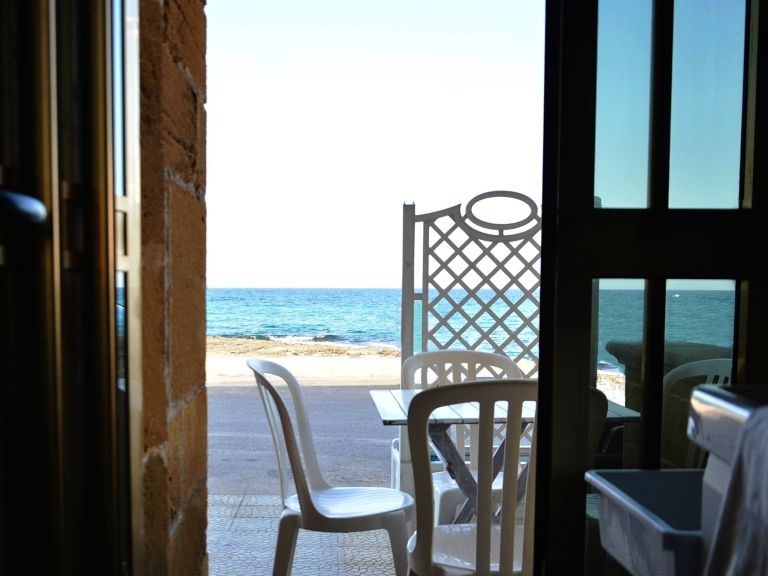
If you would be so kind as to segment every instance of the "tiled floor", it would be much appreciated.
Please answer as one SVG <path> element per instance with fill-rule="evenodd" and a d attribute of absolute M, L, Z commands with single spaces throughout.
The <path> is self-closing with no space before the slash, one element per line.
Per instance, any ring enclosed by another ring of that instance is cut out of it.
<path fill-rule="evenodd" d="M 208 513 L 208 536 L 209 576 L 258 576 L 271 574 L 281 507 L 279 496 L 245 495 L 210 495 Z M 380 530 L 362 533 L 342 534 L 329 534 L 312 532 L 301 530 L 297 542 L 293 570 L 294 575 L 330 576 L 395 575 L 387 531 Z"/>
<path fill-rule="evenodd" d="M 269 576 L 272 570 L 280 511 L 279 487 L 273 444 L 256 387 L 209 387 L 209 481 L 208 544 L 210 576 Z M 311 387 L 305 389 L 311 413 L 323 416 L 313 418 L 312 423 L 320 461 L 327 481 L 334 485 L 385 486 L 389 484 L 390 464 L 390 445 L 394 432 L 381 424 L 366 387 Z M 384 531 L 340 535 L 301 531 L 297 543 L 293 575 L 395 575 L 388 537 Z M 609 559 L 603 576 L 627 576 L 622 567 Z"/>

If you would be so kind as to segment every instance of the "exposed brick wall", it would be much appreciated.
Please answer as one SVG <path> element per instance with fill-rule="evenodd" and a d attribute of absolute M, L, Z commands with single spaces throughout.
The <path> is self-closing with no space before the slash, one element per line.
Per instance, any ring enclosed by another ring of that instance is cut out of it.
<path fill-rule="evenodd" d="M 205 27 L 204 0 L 140 0 L 142 194 L 144 417 L 145 452 L 143 464 L 145 495 L 146 575 L 207 575 L 206 539 L 207 401 L 205 387 L 205 247 L 206 221 L 205 192 Z"/>

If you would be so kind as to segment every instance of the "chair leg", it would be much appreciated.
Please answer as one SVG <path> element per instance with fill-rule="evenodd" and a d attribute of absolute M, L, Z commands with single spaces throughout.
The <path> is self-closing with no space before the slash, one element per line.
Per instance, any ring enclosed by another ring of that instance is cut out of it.
<path fill-rule="evenodd" d="M 277 543 L 274 561 L 273 576 L 290 576 L 292 569 L 296 544 L 299 530 L 302 524 L 300 515 L 287 510 L 285 510 L 280 518 Z"/>
<path fill-rule="evenodd" d="M 400 460 L 399 437 L 392 440 L 391 453 L 391 483 L 390 487 L 393 489 L 400 489 L 399 485 L 400 481 Z"/>
<path fill-rule="evenodd" d="M 404 513 L 401 511 L 388 516 L 384 527 L 388 531 L 395 567 L 395 572 L 397 576 L 408 576 L 409 570 L 407 556 L 408 531 L 406 523 L 406 518 Z"/>

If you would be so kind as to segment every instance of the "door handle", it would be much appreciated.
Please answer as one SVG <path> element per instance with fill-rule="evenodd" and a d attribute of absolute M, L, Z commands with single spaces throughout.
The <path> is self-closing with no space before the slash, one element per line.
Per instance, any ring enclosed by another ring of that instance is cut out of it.
<path fill-rule="evenodd" d="M 45 221 L 47 217 L 47 210 L 44 204 L 39 200 L 27 195 L 0 189 L 0 219 L 39 224 Z"/>

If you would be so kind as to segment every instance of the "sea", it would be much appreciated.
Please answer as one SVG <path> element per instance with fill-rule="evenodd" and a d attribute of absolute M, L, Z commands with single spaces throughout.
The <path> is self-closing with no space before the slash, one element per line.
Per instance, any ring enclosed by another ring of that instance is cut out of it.
<path fill-rule="evenodd" d="M 371 344 L 400 347 L 401 290 L 397 289 L 308 289 L 209 288 L 207 292 L 207 335 L 212 336 L 284 340 L 290 342 L 330 342 L 352 345 Z M 732 347 L 735 303 L 735 292 L 731 290 L 670 290 L 667 294 L 666 340 L 694 342 Z M 643 290 L 601 289 L 599 295 L 598 361 L 601 370 L 619 370 L 618 361 L 605 350 L 605 343 L 612 340 L 637 341 L 642 340 L 644 294 Z M 524 328 L 520 333 L 526 345 L 536 340 L 535 332 Z M 420 349 L 420 335 L 415 334 L 415 348 Z M 524 302 L 522 309 L 534 306 L 532 302 Z M 538 355 L 538 346 L 534 344 L 533 352 Z M 514 346 L 507 354 L 515 356 Z M 507 294 L 514 301 L 518 295 Z"/>

